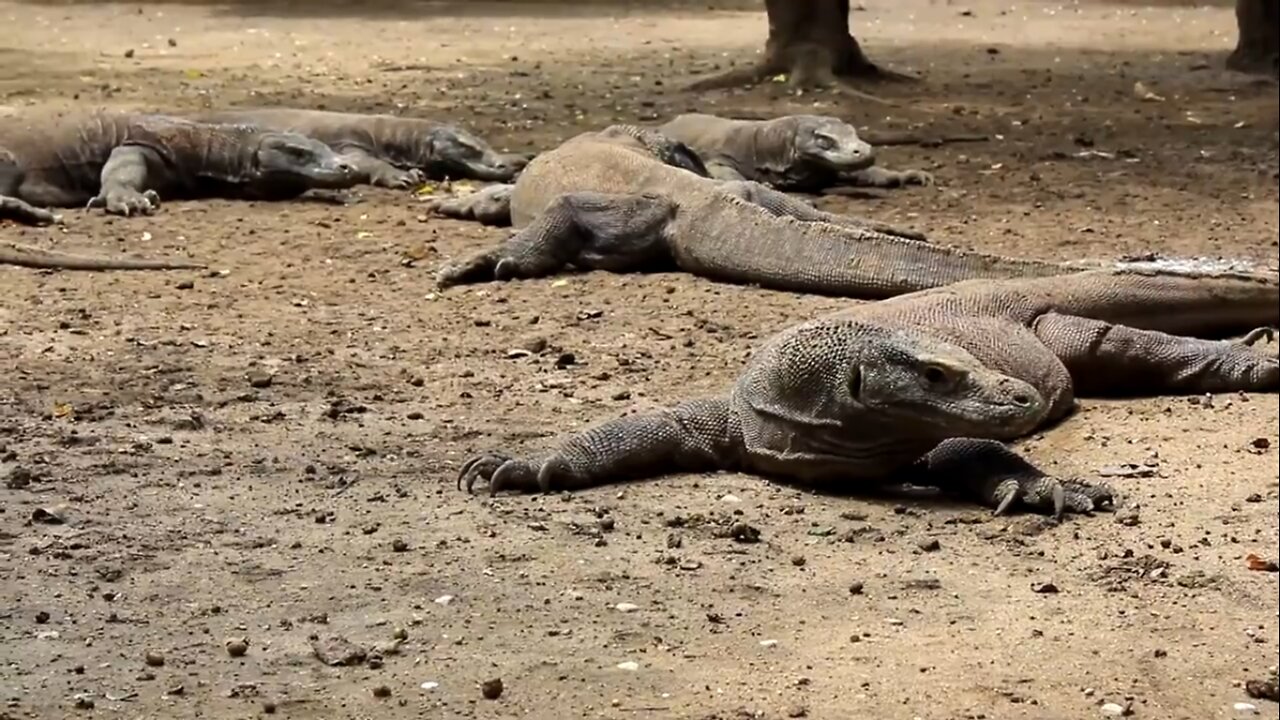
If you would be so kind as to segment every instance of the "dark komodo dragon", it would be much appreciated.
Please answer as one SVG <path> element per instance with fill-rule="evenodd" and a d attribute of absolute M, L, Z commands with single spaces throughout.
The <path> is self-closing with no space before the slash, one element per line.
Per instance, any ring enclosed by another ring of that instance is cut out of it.
<path fill-rule="evenodd" d="M 552 452 L 525 459 L 494 451 L 471 458 L 461 468 L 458 482 L 470 491 L 477 481 L 487 481 L 491 492 L 569 490 L 675 472 L 742 471 L 847 492 L 875 484 L 909 482 L 955 492 L 1005 512 L 1016 502 L 1039 510 L 1087 512 L 1112 499 L 1109 487 L 1050 477 L 1001 444 L 1061 419 L 1073 409 L 1075 396 L 1280 390 L 1280 362 L 1250 344 L 1280 321 L 1280 295 L 1275 277 L 1147 271 L 1092 271 L 1071 277 L 960 283 L 869 304 L 787 328 L 762 344 L 726 397 L 688 401 L 669 409 L 617 419 L 562 439 Z M 1212 340 L 1165 333 L 1201 334 L 1213 337 L 1262 325 L 1242 341 Z"/>
<path fill-rule="evenodd" d="M 719 182 L 685 168 L 698 163 L 685 146 L 657 132 L 628 126 L 613 126 L 602 131 L 580 135 L 533 159 L 514 185 L 498 185 L 459 199 L 435 202 L 433 210 L 452 217 L 473 218 L 490 213 L 507 214 L 514 225 L 523 228 L 499 246 L 443 267 L 436 277 L 442 287 L 466 283 L 547 276 L 569 266 L 618 272 L 675 267 L 705 277 L 778 289 L 877 299 L 967 279 L 989 279 L 1061 275 L 1080 271 L 1069 266 L 954 249 L 889 234 L 865 221 L 815 210 L 810 204 L 754 182 Z"/>
<path fill-rule="evenodd" d="M 854 127 L 835 117 L 812 115 L 790 115 L 767 120 L 729 119 L 707 114 L 691 113 L 679 115 L 657 128 L 661 133 L 685 144 L 702 157 L 712 177 L 723 180 L 753 180 L 768 184 L 779 190 L 815 193 L 840 184 L 884 188 L 913 184 L 928 185 L 933 183 L 932 174 L 919 170 L 895 171 L 876 165 L 876 149 L 860 137 Z"/>
<path fill-rule="evenodd" d="M 243 126 L 206 124 L 162 115 L 100 111 L 54 118 L 10 118 L 0 121 L 0 215 L 35 225 L 57 222 L 59 217 L 43 207 L 95 206 L 118 215 L 151 214 L 159 207 L 160 199 L 191 199 L 213 197 L 266 200 L 292 199 L 310 190 L 338 190 L 352 187 L 359 178 L 354 168 L 321 142 L 297 134 L 266 132 Z"/>
<path fill-rule="evenodd" d="M 191 117 L 206 122 L 228 122 L 252 124 L 265 129 L 299 133 L 326 143 L 359 169 L 368 184 L 395 189 L 417 188 L 426 179 L 470 179 L 501 182 L 511 181 L 529 161 L 526 155 L 498 153 L 484 141 L 461 128 L 420 118 L 288 108 L 246 108 L 198 113 Z"/>

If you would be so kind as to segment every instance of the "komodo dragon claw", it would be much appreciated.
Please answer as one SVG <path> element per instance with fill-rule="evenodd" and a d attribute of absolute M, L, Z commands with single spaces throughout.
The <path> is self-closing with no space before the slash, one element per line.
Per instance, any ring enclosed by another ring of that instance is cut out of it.
<path fill-rule="evenodd" d="M 1008 478 L 999 483 L 992 492 L 990 501 L 996 505 L 994 515 L 998 516 L 1006 514 L 1016 500 L 1020 500 L 1027 506 L 1042 510 L 1052 509 L 1054 519 L 1060 519 L 1064 511 L 1083 514 L 1090 514 L 1097 509 L 1114 507 L 1115 501 L 1114 491 L 1106 483 L 1092 484 L 1077 480 L 1061 480 L 1049 475 L 1035 478 Z"/>
<path fill-rule="evenodd" d="M 160 197 L 153 189 L 140 192 L 132 190 L 120 190 L 114 189 L 104 191 L 88 201 L 86 208 L 103 208 L 107 213 L 128 217 L 136 215 L 152 215 L 160 208 Z"/>
<path fill-rule="evenodd" d="M 1270 327 L 1264 326 L 1253 329 L 1245 335 L 1238 339 L 1233 341 L 1236 344 L 1251 347 L 1255 345 L 1260 341 L 1264 340 L 1269 343 L 1275 340 L 1277 329 Z"/>
<path fill-rule="evenodd" d="M 557 457 L 553 456 L 539 463 L 519 458 L 497 451 L 491 451 L 474 457 L 465 462 L 459 472 L 457 487 L 471 493 L 477 482 L 482 480 L 487 483 L 490 497 L 504 490 L 523 492 L 550 492 L 552 477 L 567 469 Z"/>

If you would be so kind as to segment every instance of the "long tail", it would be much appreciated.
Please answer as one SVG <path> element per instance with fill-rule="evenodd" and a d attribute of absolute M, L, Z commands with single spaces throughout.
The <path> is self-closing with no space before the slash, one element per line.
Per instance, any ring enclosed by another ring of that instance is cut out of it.
<path fill-rule="evenodd" d="M 1054 309 L 1059 312 L 1085 316 L 1137 328 L 1198 337 L 1222 337 L 1263 327 L 1280 327 L 1280 274 L 1264 269 L 1255 269 L 1246 262 L 1195 259 L 1168 259 L 1116 263 L 1109 269 L 1087 271 L 1078 276 L 1055 283 L 1052 295 Z"/>
<path fill-rule="evenodd" d="M 43 269 L 61 269 L 94 271 L 117 270 L 147 270 L 200 269 L 208 267 L 204 264 L 192 261 L 137 258 L 103 258 L 79 255 L 46 250 L 26 245 L 0 240 L 0 264 L 4 264 Z"/>
<path fill-rule="evenodd" d="M 679 265 L 687 271 L 714 278 L 800 292 L 873 299 L 880 299 L 966 280 L 1050 277 L 1082 272 L 1082 267 L 954 249 L 937 244 L 908 240 L 877 232 L 775 216 L 756 206 L 721 193 L 704 203 L 682 204 L 677 220 L 679 241 L 672 246 Z"/>

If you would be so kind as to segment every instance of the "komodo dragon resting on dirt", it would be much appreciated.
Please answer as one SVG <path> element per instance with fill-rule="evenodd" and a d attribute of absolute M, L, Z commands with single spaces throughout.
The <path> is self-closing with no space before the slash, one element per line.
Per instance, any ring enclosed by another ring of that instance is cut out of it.
<path fill-rule="evenodd" d="M 386 188 L 405 189 L 417 187 L 427 179 L 469 179 L 503 182 L 511 181 L 528 162 L 528 156 L 498 153 L 484 141 L 459 127 L 437 123 L 426 119 L 377 114 L 362 114 L 292 108 L 248 108 L 234 110 L 201 112 L 191 116 L 203 122 L 229 122 L 251 124 L 268 130 L 296 132 L 326 143 L 360 170 L 366 183 Z"/>
<path fill-rule="evenodd" d="M 1280 390 L 1280 361 L 1248 345 L 1270 329 L 1254 330 L 1243 341 L 1219 341 L 1165 334 L 1173 332 L 1213 336 L 1280 323 L 1280 294 L 1275 276 L 1142 270 L 1132 270 L 1093 271 L 1071 277 L 965 282 L 864 305 L 787 328 L 763 343 L 726 396 L 686 401 L 672 408 L 620 418 L 563 438 L 554 451 L 528 458 L 493 452 L 477 455 L 463 464 L 457 481 L 471 491 L 477 481 L 486 481 L 491 492 L 571 490 L 676 472 L 744 471 L 846 492 L 870 485 L 907 482 L 957 492 L 1004 512 L 1017 502 L 1039 510 L 1088 512 L 1112 499 L 1110 488 L 1050 477 L 998 442 L 1017 439 L 1068 415 L 1076 396 Z"/>
<path fill-rule="evenodd" d="M 754 180 L 784 191 L 816 192 L 839 185 L 849 185 L 885 188 L 911 184 L 930 185 L 934 181 L 931 174 L 918 170 L 895 171 L 877 166 L 875 149 L 861 138 L 854 127 L 832 116 L 792 115 L 768 120 L 749 120 L 729 119 L 707 114 L 680 114 L 656 130 L 685 144 L 701 156 L 713 178 L 724 180 Z"/>
<path fill-rule="evenodd" d="M 533 159 L 513 185 L 493 185 L 469 196 L 432 200 L 426 207 L 443 216 L 476 220 L 484 224 L 524 226 L 548 209 L 560 196 L 584 193 L 663 196 L 690 208 L 713 204 L 720 197 L 731 196 L 766 209 L 770 215 L 808 222 L 820 221 L 858 230 L 869 230 L 915 240 L 924 240 L 924 235 L 868 220 L 818 211 L 809 203 L 755 182 L 725 182 L 712 178 L 701 156 L 688 146 L 656 130 L 616 124 L 601 131 L 584 133 Z"/>
<path fill-rule="evenodd" d="M 676 267 L 701 276 L 786 290 L 868 298 L 881 298 L 967 279 L 1051 276 L 1078 272 L 1081 268 L 953 249 L 888 234 L 859 225 L 860 221 L 819 211 L 805 203 L 754 182 L 718 182 L 656 159 L 687 157 L 685 152 L 670 152 L 670 146 L 684 147 L 657 132 L 615 125 L 599 133 L 585 133 L 534 159 L 515 184 L 485 197 L 489 190 L 435 205 L 437 211 L 457 217 L 471 217 L 504 192 L 513 224 L 524 227 L 503 244 L 442 268 L 436 277 L 441 287 L 485 281 L 548 276 L 568 266 L 617 272 Z"/>
<path fill-rule="evenodd" d="M 325 144 L 298 134 L 267 132 L 244 126 L 199 123 L 174 117 L 135 113 L 99 111 L 53 119 L 8 118 L 0 122 L 0 216 L 31 224 L 58 222 L 59 216 L 40 207 L 102 206 L 108 213 L 126 215 L 154 213 L 161 199 L 191 199 L 212 197 L 271 200 L 293 199 L 309 190 L 339 190 L 352 187 L 359 180 L 355 169 Z"/>

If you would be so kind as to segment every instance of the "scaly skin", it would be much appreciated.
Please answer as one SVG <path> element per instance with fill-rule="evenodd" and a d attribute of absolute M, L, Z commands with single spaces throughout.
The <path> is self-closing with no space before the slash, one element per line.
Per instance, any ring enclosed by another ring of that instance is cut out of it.
<path fill-rule="evenodd" d="M 1113 501 L 1111 488 L 1046 474 L 1001 444 L 1051 425 L 1072 412 L 1075 395 L 1130 395 L 1142 393 L 1273 392 L 1280 390 L 1280 361 L 1249 346 L 1259 332 L 1241 342 L 1172 335 L 1165 331 L 1215 335 L 1280 323 L 1280 288 L 1274 275 L 1257 277 L 1215 272 L 1194 273 L 1145 269 L 1084 272 L 1074 277 L 965 282 L 860 306 L 788 328 L 764 342 L 726 396 L 685 402 L 672 408 L 620 418 L 563 438 L 554 450 L 525 458 L 503 451 L 480 453 L 464 462 L 457 481 L 470 492 L 477 482 L 487 483 L 491 492 L 571 490 L 676 472 L 739 471 L 846 492 L 903 480 L 959 493 L 1004 513 L 1018 505 L 1045 512 L 1090 512 Z"/>
<path fill-rule="evenodd" d="M 102 111 L 57 118 L 26 116 L 0 120 L 0 210 L 9 217 L 35 225 L 57 221 L 55 215 L 38 207 L 101 207 L 108 213 L 127 216 L 153 214 L 159 207 L 160 200 L 217 197 L 269 200 L 290 199 L 310 190 L 340 190 L 358 183 L 357 170 L 321 142 L 297 134 L 266 132 L 242 126 L 204 124 L 169 116 Z"/>
<path fill-rule="evenodd" d="M 835 117 L 812 115 L 790 115 L 767 120 L 743 120 L 723 118 L 707 114 L 691 113 L 678 115 L 657 130 L 687 145 L 704 158 L 713 177 L 724 180 L 748 180 L 766 183 L 779 190 L 815 193 L 839 185 L 891 188 L 912 184 L 932 185 L 934 176 L 921 170 L 896 171 L 877 166 L 875 149 L 860 137 L 854 127 Z"/>
<path fill-rule="evenodd" d="M 887 234 L 859 219 L 824 213 L 758 183 L 716 181 L 656 160 L 649 139 L 663 135 L 626 126 L 615 126 L 601 132 L 581 135 L 534 159 L 509 193 L 511 221 L 523 229 L 499 246 L 443 267 L 436 277 L 441 285 L 548 276 L 569 266 L 623 272 L 636 269 L 677 268 L 707 277 L 786 290 L 866 298 L 881 298 L 967 279 L 991 279 L 1064 275 L 1080 270 L 1070 266 L 952 249 Z M 436 210 L 460 217 L 476 195 L 452 205 L 437 203 Z M 479 197 L 488 204 L 494 197 L 480 192 Z"/>
<path fill-rule="evenodd" d="M 456 126 L 440 124 L 426 119 L 378 114 L 362 114 L 291 108 L 247 108 L 197 113 L 191 117 L 206 122 L 226 122 L 250 124 L 267 130 L 298 133 L 324 142 L 360 169 L 366 183 L 393 189 L 417 188 L 427 179 L 468 179 L 507 182 L 516 177 L 529 160 L 525 155 L 498 153 L 481 139 Z"/>

